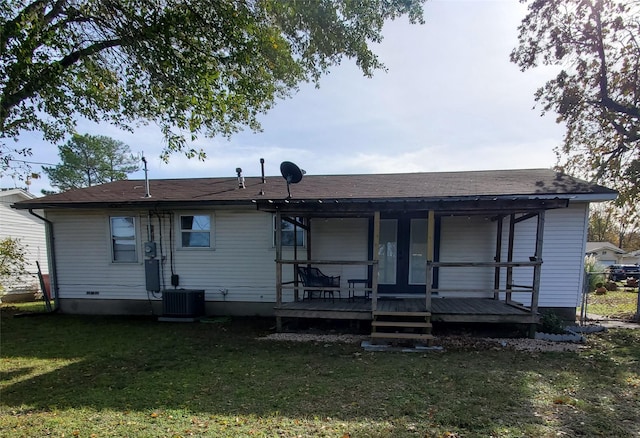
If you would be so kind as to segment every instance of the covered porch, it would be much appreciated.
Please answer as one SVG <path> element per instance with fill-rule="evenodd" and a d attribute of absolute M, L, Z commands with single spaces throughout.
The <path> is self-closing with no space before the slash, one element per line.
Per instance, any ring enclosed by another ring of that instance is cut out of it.
<path fill-rule="evenodd" d="M 259 204 L 258 208 L 275 213 L 276 273 L 276 302 L 274 308 L 278 330 L 282 329 L 282 318 L 322 318 L 372 321 L 372 338 L 385 338 L 430 340 L 432 321 L 472 323 L 476 322 L 529 324 L 532 334 L 539 319 L 538 308 L 545 216 L 546 210 L 566 207 L 569 201 L 558 199 L 492 199 L 434 201 L 388 202 L 381 201 L 318 203 L 290 199 Z M 367 222 L 366 260 L 329 259 L 316 257 L 313 250 L 319 236 L 313 234 L 314 222 L 327 218 L 358 218 Z M 489 258 L 469 260 L 468 253 L 456 260 L 450 256 L 444 261 L 440 249 L 441 219 L 452 217 L 481 218 L 492 230 L 493 242 Z M 339 278 L 338 283 L 329 285 L 307 285 L 299 275 L 300 267 L 311 267 L 338 272 L 352 272 L 356 266 L 364 273 L 356 278 Z M 411 246 L 404 256 L 397 236 L 403 233 L 399 224 L 395 242 L 390 245 L 388 234 L 380 227 L 411 220 Z M 306 240 L 304 246 L 293 245 L 291 257 L 283 257 L 283 223 L 305 232 Z M 525 239 L 531 240 L 528 254 L 525 258 L 515 242 Z M 399 267 L 392 270 L 395 277 L 390 282 L 388 253 L 396 250 L 393 260 Z M 518 234 L 518 223 L 533 223 L 534 233 Z M 401 257 L 410 257 L 415 263 L 403 272 L 400 266 Z M 414 281 L 395 281 L 399 276 L 414 276 Z M 324 296 L 314 297 L 313 291 L 324 292 Z"/>

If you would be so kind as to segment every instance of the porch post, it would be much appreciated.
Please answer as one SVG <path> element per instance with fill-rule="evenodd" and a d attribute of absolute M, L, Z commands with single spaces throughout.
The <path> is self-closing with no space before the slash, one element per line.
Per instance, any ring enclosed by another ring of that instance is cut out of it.
<path fill-rule="evenodd" d="M 380 221 L 380 212 L 376 211 L 374 214 L 373 227 L 373 241 L 372 243 L 373 247 L 372 258 L 373 262 L 372 269 L 372 312 L 375 312 L 377 310 L 378 288 L 378 278 L 379 264 L 378 266 L 379 257 L 378 253 L 379 249 Z"/>
<path fill-rule="evenodd" d="M 281 212 L 277 209 L 275 218 L 276 224 L 276 295 L 276 307 L 280 307 L 282 304 L 282 233 L 282 222 Z M 278 332 L 282 331 L 282 318 L 278 315 L 276 318 L 276 327 Z"/>
<path fill-rule="evenodd" d="M 305 218 L 307 227 L 306 234 L 306 247 L 307 245 L 306 254 L 306 260 L 312 260 L 312 250 L 311 221 L 311 217 L 307 217 L 306 220 Z"/>
<path fill-rule="evenodd" d="M 513 262 L 514 242 L 515 234 L 515 214 L 511 214 L 510 217 L 509 227 L 508 246 L 507 262 Z M 511 301 L 512 295 L 511 291 L 513 287 L 513 268 L 511 265 L 507 267 L 506 282 L 506 293 L 505 302 L 510 303 Z"/>
<path fill-rule="evenodd" d="M 502 239 L 503 229 L 503 216 L 499 216 L 497 222 L 497 230 L 496 249 L 494 261 L 500 264 L 501 260 Z M 497 292 L 500 288 L 500 274 L 501 270 L 499 266 L 496 266 L 495 270 L 494 279 L 494 299 L 497 300 L 499 299 L 499 292 Z"/>
<path fill-rule="evenodd" d="M 536 265 L 534 266 L 533 287 L 531 302 L 531 311 L 534 317 L 538 310 L 538 304 L 541 276 L 542 258 L 543 240 L 545 220 L 545 211 L 543 210 L 538 213 L 536 237 L 535 257 Z M 531 329 L 535 330 L 535 323 Z"/>
<path fill-rule="evenodd" d="M 425 301 L 426 311 L 431 311 L 431 293 L 433 278 L 433 267 L 435 243 L 435 214 L 434 210 L 429 210 L 428 214 L 427 231 L 427 265 L 426 280 Z"/>
<path fill-rule="evenodd" d="M 298 269 L 298 265 L 296 262 L 293 266 L 294 290 L 294 300 L 295 302 L 299 301 L 299 292 L 297 288 L 298 286 L 298 274 L 297 276 Z M 298 233 L 297 218 L 295 218 L 294 229 L 294 260 L 297 261 L 298 259 L 298 254 L 297 235 Z"/>

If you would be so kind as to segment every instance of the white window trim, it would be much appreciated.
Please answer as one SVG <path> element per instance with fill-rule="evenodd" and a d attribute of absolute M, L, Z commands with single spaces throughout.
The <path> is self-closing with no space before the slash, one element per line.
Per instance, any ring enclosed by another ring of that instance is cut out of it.
<path fill-rule="evenodd" d="M 215 220 L 215 216 L 213 212 L 193 211 L 176 213 L 177 218 L 175 222 L 176 235 L 175 237 L 177 250 L 186 251 L 208 251 L 215 250 L 215 233 L 216 227 Z M 182 237 L 181 218 L 184 216 L 209 216 L 209 222 L 210 226 L 209 233 L 209 247 L 198 247 L 182 246 Z"/>
<path fill-rule="evenodd" d="M 115 265 L 123 265 L 140 264 L 141 250 L 140 237 L 140 227 L 139 218 L 136 214 L 128 212 L 123 212 L 119 214 L 111 214 L 106 217 L 107 238 L 109 263 Z M 121 217 L 129 217 L 133 218 L 135 236 L 134 240 L 135 244 L 135 254 L 136 256 L 134 261 L 116 261 L 114 251 L 112 237 L 112 218 L 119 218 Z"/>
<path fill-rule="evenodd" d="M 271 238 L 272 248 L 276 248 L 276 216 L 274 213 L 270 222 L 271 230 L 270 234 Z M 298 228 L 302 233 L 302 245 L 296 246 L 299 248 L 306 248 L 306 241 L 307 233 L 305 229 L 298 227 Z M 283 243 L 282 248 L 285 250 L 294 248 L 294 245 L 284 245 Z"/>

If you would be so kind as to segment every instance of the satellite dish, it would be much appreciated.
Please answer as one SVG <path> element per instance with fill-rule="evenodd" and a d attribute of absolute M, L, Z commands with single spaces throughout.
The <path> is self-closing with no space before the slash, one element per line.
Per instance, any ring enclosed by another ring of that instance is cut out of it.
<path fill-rule="evenodd" d="M 295 164 L 288 161 L 283 161 L 280 166 L 280 170 L 283 177 L 287 181 L 287 186 L 288 198 L 291 198 L 290 188 L 290 184 L 295 184 L 301 181 L 305 171 L 301 169 Z"/>

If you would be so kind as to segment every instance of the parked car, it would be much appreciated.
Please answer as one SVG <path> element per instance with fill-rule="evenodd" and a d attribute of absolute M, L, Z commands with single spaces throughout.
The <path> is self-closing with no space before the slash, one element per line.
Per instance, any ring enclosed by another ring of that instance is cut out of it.
<path fill-rule="evenodd" d="M 630 278 L 640 279 L 640 266 L 636 265 L 611 265 L 606 268 L 605 272 L 607 276 L 608 280 L 615 281 L 621 281 Z"/>

